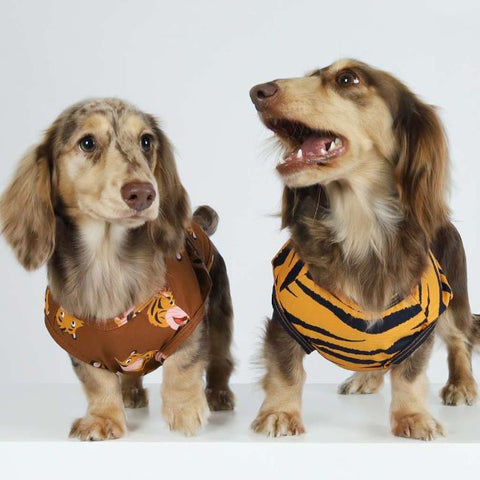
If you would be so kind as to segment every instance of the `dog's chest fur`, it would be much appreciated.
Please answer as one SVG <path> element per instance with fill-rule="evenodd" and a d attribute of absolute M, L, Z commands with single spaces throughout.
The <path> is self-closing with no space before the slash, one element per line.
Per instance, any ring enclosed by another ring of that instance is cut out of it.
<path fill-rule="evenodd" d="M 95 220 L 82 221 L 75 224 L 57 219 L 56 249 L 48 265 L 49 283 L 54 298 L 68 311 L 81 318 L 89 318 L 104 319 L 113 317 L 144 301 L 162 286 L 165 276 L 165 265 L 161 253 L 155 250 L 149 241 L 145 226 L 130 230 L 125 227 Z"/>
<path fill-rule="evenodd" d="M 376 205 L 355 197 L 348 191 L 323 192 L 323 200 L 319 200 L 318 187 L 305 189 L 297 204 L 295 214 L 290 225 L 293 241 L 297 250 L 304 261 L 309 264 L 311 274 L 316 283 L 332 291 L 338 291 L 351 298 L 375 318 L 375 314 L 384 310 L 395 295 L 407 295 L 421 276 L 426 264 L 428 250 L 425 239 L 415 222 L 400 213 L 393 203 L 393 199 L 386 196 L 382 204 L 376 196 Z"/>

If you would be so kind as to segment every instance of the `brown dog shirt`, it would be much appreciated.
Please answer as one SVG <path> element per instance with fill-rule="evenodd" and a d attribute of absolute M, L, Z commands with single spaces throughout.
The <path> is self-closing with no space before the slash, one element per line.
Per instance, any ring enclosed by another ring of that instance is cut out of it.
<path fill-rule="evenodd" d="M 165 284 L 154 297 L 114 318 L 100 321 L 80 319 L 72 315 L 56 302 L 47 287 L 45 302 L 45 321 L 47 329 L 55 341 L 71 355 L 95 367 L 107 369 L 113 372 L 130 373 L 143 375 L 155 369 L 185 341 L 203 319 L 206 300 L 211 287 L 209 271 L 213 262 L 214 247 L 199 225 L 193 224 L 187 234 L 184 250 L 177 254 L 176 258 L 166 259 L 167 272 Z"/>

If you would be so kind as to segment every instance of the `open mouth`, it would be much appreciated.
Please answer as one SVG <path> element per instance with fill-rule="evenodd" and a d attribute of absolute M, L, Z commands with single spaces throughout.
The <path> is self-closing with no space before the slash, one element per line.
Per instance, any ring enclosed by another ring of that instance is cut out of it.
<path fill-rule="evenodd" d="M 286 140 L 291 147 L 288 151 L 286 155 L 277 166 L 277 170 L 281 173 L 292 173 L 303 168 L 328 165 L 335 159 L 346 153 L 347 142 L 345 138 L 335 132 L 324 130 L 315 130 L 301 123 L 282 119 L 280 120 L 270 119 L 267 123 L 267 127 L 282 139 Z"/>

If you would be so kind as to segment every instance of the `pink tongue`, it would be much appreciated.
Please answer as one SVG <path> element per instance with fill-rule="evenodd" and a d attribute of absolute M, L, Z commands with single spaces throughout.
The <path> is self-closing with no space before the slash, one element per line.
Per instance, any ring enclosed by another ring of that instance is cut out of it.
<path fill-rule="evenodd" d="M 334 138 L 329 136 L 324 137 L 312 136 L 306 139 L 300 147 L 304 156 L 312 155 L 313 156 L 322 156 L 321 150 L 322 148 L 327 151 L 332 141 L 334 141 Z"/>

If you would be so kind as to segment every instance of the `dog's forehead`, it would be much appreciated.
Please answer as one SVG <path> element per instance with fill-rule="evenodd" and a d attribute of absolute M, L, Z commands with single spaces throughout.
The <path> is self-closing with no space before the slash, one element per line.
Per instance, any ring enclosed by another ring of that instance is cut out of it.
<path fill-rule="evenodd" d="M 357 60 L 345 58 L 346 59 L 340 59 L 327 66 L 320 68 L 312 70 L 305 75 L 308 76 L 313 76 L 328 77 L 342 70 L 349 69 L 360 69 L 362 70 L 369 66 Z"/>
<path fill-rule="evenodd" d="M 122 132 L 129 131 L 135 134 L 150 127 L 148 120 L 144 114 L 128 104 L 119 100 L 114 99 L 110 100 L 96 100 L 75 105 L 70 109 L 64 112 L 61 131 L 61 137 L 64 142 L 68 142 L 77 131 L 90 131 L 90 133 L 101 132 L 111 132 L 115 135 L 119 135 Z"/>
<path fill-rule="evenodd" d="M 130 132 L 137 134 L 147 129 L 150 130 L 152 127 L 145 116 L 139 112 L 133 111 L 123 117 L 122 126 Z"/>

